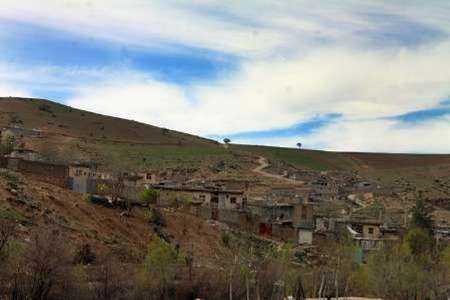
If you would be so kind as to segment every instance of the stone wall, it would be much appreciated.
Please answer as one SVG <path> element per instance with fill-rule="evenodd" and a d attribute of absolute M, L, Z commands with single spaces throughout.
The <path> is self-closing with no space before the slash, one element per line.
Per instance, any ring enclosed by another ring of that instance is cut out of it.
<path fill-rule="evenodd" d="M 16 171 L 26 174 L 34 176 L 39 180 L 45 182 L 65 188 L 69 187 L 68 186 L 68 167 L 63 165 L 59 165 L 53 164 L 34 161 L 30 161 L 12 158 L 8 160 L 8 167 Z"/>

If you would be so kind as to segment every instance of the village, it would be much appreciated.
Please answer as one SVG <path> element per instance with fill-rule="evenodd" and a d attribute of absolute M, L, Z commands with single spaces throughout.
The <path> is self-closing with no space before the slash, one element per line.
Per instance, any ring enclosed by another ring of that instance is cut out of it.
<path fill-rule="evenodd" d="M 88 194 L 112 203 L 125 202 L 129 205 L 140 205 L 139 195 L 145 190 L 154 190 L 158 192 L 157 207 L 173 207 L 183 203 L 189 206 L 188 213 L 203 219 L 222 223 L 236 230 L 252 234 L 260 238 L 291 243 L 305 249 L 320 247 L 321 243 L 344 232 L 350 235 L 361 251 L 363 258 L 369 251 L 382 248 L 387 244 L 397 240 L 403 235 L 407 224 L 408 212 L 404 210 L 389 214 L 373 205 L 375 195 L 383 194 L 383 189 L 369 182 L 351 175 L 338 176 L 322 171 L 304 171 L 293 174 L 281 174 L 287 180 L 269 184 L 262 184 L 257 181 L 222 180 L 216 181 L 195 181 L 177 177 L 170 169 L 161 174 L 156 172 L 128 172 L 114 173 L 102 171 L 100 166 L 93 162 L 74 162 L 66 164 L 57 164 L 49 162 L 40 153 L 20 146 L 23 138 L 39 138 L 40 132 L 16 127 L 2 128 L 1 135 L 2 144 L 12 145 L 11 152 L 0 159 L 0 167 L 30 175 L 42 181 L 83 194 Z M 450 238 L 450 229 L 441 226 L 436 237 L 447 243 Z"/>

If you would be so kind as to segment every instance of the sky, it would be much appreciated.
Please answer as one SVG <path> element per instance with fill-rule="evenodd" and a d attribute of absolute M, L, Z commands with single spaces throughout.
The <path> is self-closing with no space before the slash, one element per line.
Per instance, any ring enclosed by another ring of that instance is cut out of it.
<path fill-rule="evenodd" d="M 371 1 L 234 0 L 224 1 L 202 0 L 185 1 L 159 0 L 0 0 L 0 96 L 16 96 L 45 98 L 78 108 L 134 120 L 219 140 L 228 137 L 232 142 L 293 147 L 300 141 L 304 148 L 343 151 L 430 153 L 450 153 L 450 2 L 445 0 Z"/>

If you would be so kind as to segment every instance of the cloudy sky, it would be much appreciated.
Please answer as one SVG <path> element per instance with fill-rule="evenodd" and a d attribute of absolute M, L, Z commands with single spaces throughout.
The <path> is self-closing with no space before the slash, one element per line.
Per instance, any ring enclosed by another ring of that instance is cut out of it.
<path fill-rule="evenodd" d="M 300 140 L 306 148 L 337 150 L 436 153 L 450 153 L 450 1 L 425 1 L 372 1 L 232 0 L 226 1 L 120 0 L 0 0 L 0 96 L 30 96 L 54 100 L 79 108 L 135 120 L 217 139 L 228 137 L 235 142 L 286 146 L 293 147 Z"/>

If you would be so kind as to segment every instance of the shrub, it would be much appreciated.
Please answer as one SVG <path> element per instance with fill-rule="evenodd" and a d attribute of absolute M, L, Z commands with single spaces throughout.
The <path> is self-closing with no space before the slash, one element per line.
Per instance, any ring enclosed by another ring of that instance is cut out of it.
<path fill-rule="evenodd" d="M 231 236 L 229 233 L 225 232 L 223 232 L 221 236 L 221 238 L 222 242 L 225 247 L 229 247 L 230 246 Z"/>
<path fill-rule="evenodd" d="M 90 194 L 86 194 L 84 197 L 84 201 L 87 203 L 93 204 L 94 203 L 93 196 Z"/>
<path fill-rule="evenodd" d="M 158 209 L 154 208 L 150 208 L 145 210 L 144 215 L 145 219 L 150 223 L 159 226 L 165 226 L 165 222 L 162 215 Z"/>
<path fill-rule="evenodd" d="M 42 104 L 38 106 L 39 110 L 50 113 L 54 113 L 53 112 L 50 105 L 46 104 Z"/>
<path fill-rule="evenodd" d="M 158 195 L 159 197 L 159 192 L 153 189 L 146 189 L 140 194 L 139 198 L 143 205 L 148 207 L 149 206 L 154 205 L 157 203 Z"/>

